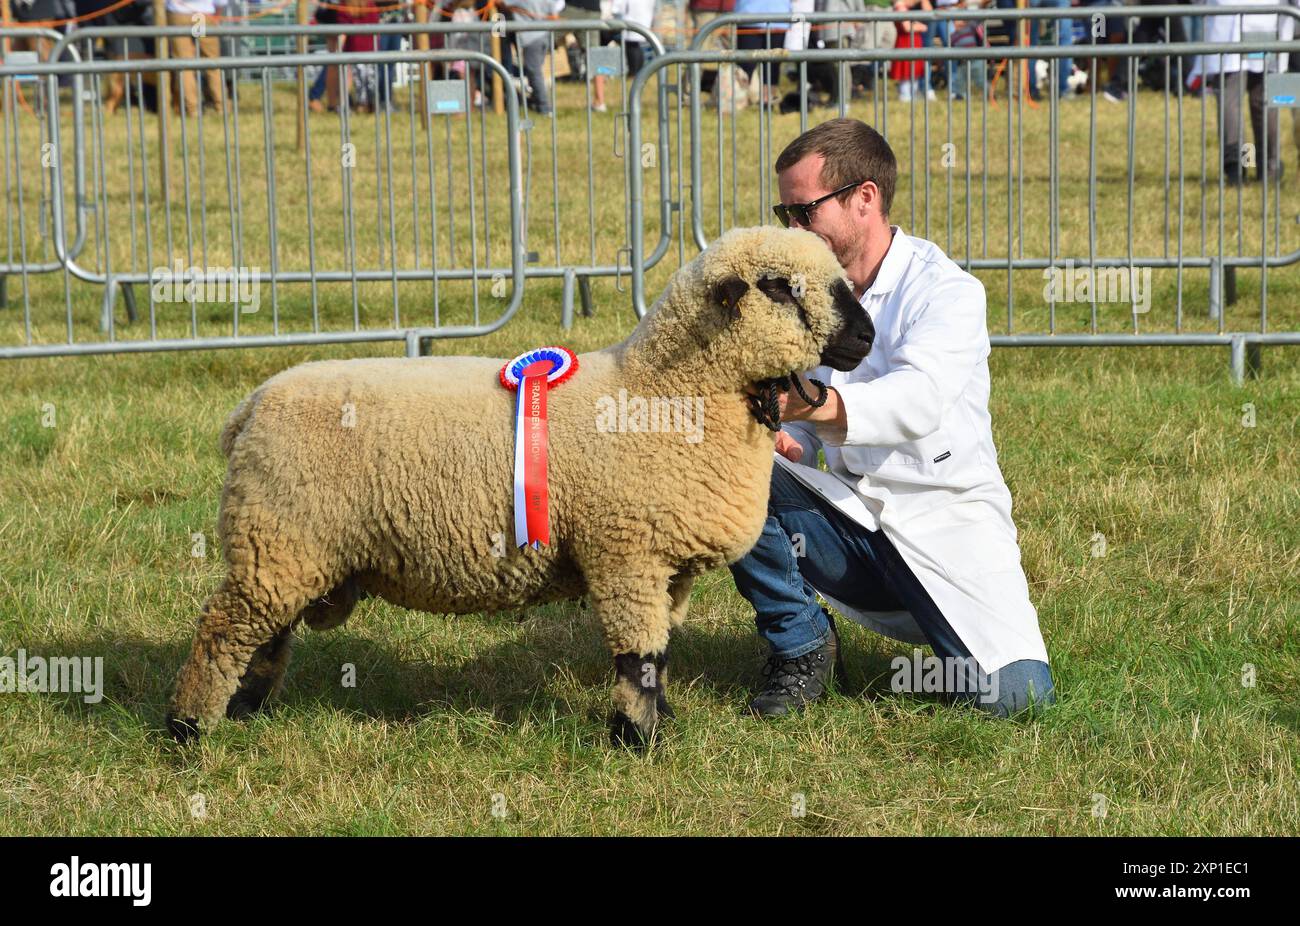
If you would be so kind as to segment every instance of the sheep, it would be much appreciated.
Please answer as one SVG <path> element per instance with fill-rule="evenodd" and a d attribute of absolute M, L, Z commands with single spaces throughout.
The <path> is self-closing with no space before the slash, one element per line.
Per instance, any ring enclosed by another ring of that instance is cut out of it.
<path fill-rule="evenodd" d="M 614 742 L 639 748 L 648 741 L 659 717 L 673 715 L 665 696 L 668 633 L 683 620 L 695 577 L 740 558 L 757 541 L 764 523 L 775 437 L 759 420 L 747 387 L 821 364 L 848 371 L 860 364 L 875 332 L 829 248 L 810 231 L 766 227 L 730 230 L 673 275 L 662 295 L 623 343 L 578 357 L 578 373 L 549 393 L 549 545 L 512 547 L 514 395 L 497 382 L 503 360 L 474 357 L 352 359 L 305 363 L 269 378 L 234 410 L 220 438 L 229 463 L 218 520 L 228 574 L 202 607 L 190 655 L 179 671 L 165 724 L 175 739 L 191 741 L 225 715 L 237 719 L 263 707 L 282 685 L 296 623 L 320 630 L 341 625 L 363 594 L 433 613 L 474 613 L 586 596 L 616 663 L 610 729 Z M 646 402 L 678 397 L 702 416 L 686 433 L 647 427 Z"/>

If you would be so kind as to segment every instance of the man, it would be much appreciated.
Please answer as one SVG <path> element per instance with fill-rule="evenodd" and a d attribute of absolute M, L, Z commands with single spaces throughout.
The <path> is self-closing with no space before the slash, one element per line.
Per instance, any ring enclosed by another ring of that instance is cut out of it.
<path fill-rule="evenodd" d="M 1262 180 L 1266 169 L 1269 182 L 1275 184 L 1281 180 L 1283 170 L 1280 158 L 1279 110 L 1265 105 L 1265 72 L 1287 71 L 1288 53 L 1266 55 L 1249 53 L 1197 56 L 1187 82 L 1196 90 L 1204 83 L 1214 92 L 1218 114 L 1222 126 L 1223 182 L 1226 186 L 1239 186 L 1247 179 L 1242 148 L 1243 113 L 1242 94 L 1248 97 L 1258 179 Z M 1247 43 L 1253 38 L 1288 40 L 1293 37 L 1294 19 L 1270 13 L 1239 14 L 1206 17 L 1204 38 L 1208 43 Z M 1227 8 L 1270 4 L 1238 0 L 1211 0 L 1211 4 Z M 1282 0 L 1274 0 L 1277 6 L 1288 5 Z M 1263 162 L 1265 147 L 1267 151 L 1267 165 Z"/>
<path fill-rule="evenodd" d="M 193 32 L 196 25 L 216 26 L 216 6 L 226 6 L 226 0 L 165 0 L 167 26 L 185 26 Z M 205 32 L 196 39 L 190 35 L 173 36 L 170 41 L 172 56 L 176 58 L 220 58 L 220 41 L 214 36 L 209 35 Z M 180 101 L 173 101 L 173 110 L 179 111 L 182 101 L 186 115 L 197 115 L 201 101 L 193 69 L 178 72 Z M 224 72 L 218 69 L 206 69 L 202 72 L 209 103 L 217 113 L 224 110 L 223 80 Z"/>
<path fill-rule="evenodd" d="M 811 371 L 828 386 L 825 403 L 814 409 L 793 390 L 780 401 L 785 426 L 777 440 L 768 516 L 758 544 L 731 568 L 739 591 L 755 606 L 758 630 L 771 646 L 766 685 L 749 706 L 759 716 L 785 715 L 822 695 L 836 666 L 839 639 L 817 592 L 847 615 L 894 639 L 931 645 L 948 680 L 942 689 L 1001 717 L 1053 701 L 1052 675 L 1021 565 L 1008 491 L 997 464 L 988 409 L 989 355 L 984 288 L 930 242 L 910 237 L 887 221 L 897 175 L 896 157 L 883 137 L 858 119 L 836 119 L 812 128 L 789 145 L 776 161 L 782 221 L 807 227 L 831 246 L 875 326 L 877 339 L 867 360 L 851 373 Z M 902 672 L 900 690 L 929 691 L 937 674 L 927 670 L 925 679 Z M 824 450 L 829 473 L 814 469 L 818 445 Z M 819 391 L 809 383 L 803 391 L 815 398 Z"/>

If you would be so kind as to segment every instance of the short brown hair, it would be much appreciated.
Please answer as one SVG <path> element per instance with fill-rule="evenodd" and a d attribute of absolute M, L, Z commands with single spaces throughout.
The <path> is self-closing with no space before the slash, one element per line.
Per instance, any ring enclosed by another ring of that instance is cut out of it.
<path fill-rule="evenodd" d="M 897 165 L 894 153 L 886 140 L 874 129 L 859 119 L 839 118 L 824 122 L 804 132 L 785 148 L 776 161 L 775 169 L 778 174 L 792 167 L 809 155 L 818 154 L 824 158 L 820 176 L 822 185 L 829 189 L 835 189 L 859 180 L 872 180 L 879 189 L 883 216 L 888 217 L 896 187 Z"/>

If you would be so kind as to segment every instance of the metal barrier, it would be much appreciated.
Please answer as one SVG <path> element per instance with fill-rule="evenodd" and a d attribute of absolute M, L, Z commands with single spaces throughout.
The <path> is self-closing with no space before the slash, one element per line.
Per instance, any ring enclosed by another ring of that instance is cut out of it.
<path fill-rule="evenodd" d="M 597 117 L 586 107 L 584 142 L 574 153 L 568 139 L 561 140 L 553 120 L 541 125 L 551 137 L 537 144 L 538 120 L 531 115 L 525 100 L 520 124 L 524 145 L 525 276 L 563 280 L 563 324 L 571 323 L 576 293 L 581 294 L 584 311 L 590 311 L 589 286 L 590 277 L 614 277 L 620 291 L 630 266 L 627 227 L 630 208 L 625 167 L 617 184 L 599 182 L 597 166 L 604 143 L 598 141 L 598 122 L 609 120 L 611 133 L 606 151 L 616 160 L 625 161 L 627 78 L 622 65 L 623 55 L 607 48 L 598 69 L 618 81 L 620 106 L 610 117 Z M 658 52 L 664 48 L 651 32 L 633 23 L 616 20 L 574 20 L 558 22 L 392 23 L 374 26 L 274 26 L 254 25 L 208 30 L 210 36 L 277 36 L 281 38 L 323 39 L 353 34 L 414 36 L 440 34 L 446 39 L 471 37 L 468 50 L 485 54 L 490 36 L 515 44 L 515 61 L 524 61 L 518 35 L 525 33 L 565 34 L 570 31 L 591 36 L 605 30 L 637 33 Z M 572 216 L 565 216 L 568 234 L 562 236 L 562 214 L 572 202 L 588 202 L 585 234 L 580 238 L 572 233 Z M 623 240 L 608 248 L 611 222 L 598 215 L 598 205 L 620 203 Z M 495 242 L 486 236 L 481 268 L 487 278 L 505 270 L 491 262 Z M 87 42 L 114 34 L 114 30 L 78 30 L 67 42 Z M 489 190 L 481 191 L 485 230 L 491 221 Z M 659 253 L 667 252 L 669 228 L 665 225 L 659 234 Z M 586 166 L 585 173 L 572 170 L 573 152 Z M 434 94 L 456 92 L 440 81 L 433 89 Z M 480 139 L 485 138 L 485 112 L 479 111 Z M 269 55 L 265 57 L 282 69 L 283 55 Z M 556 68 L 552 56 L 550 78 L 554 86 Z M 513 84 L 504 72 L 498 74 L 507 87 Z M 667 121 L 661 122 L 660 135 L 668 132 Z M 165 30 L 151 30 L 152 35 L 172 34 Z M 590 104 L 591 90 L 588 84 L 585 100 Z M 486 90 L 483 79 L 474 90 Z M 480 159 L 486 159 L 487 151 L 480 149 Z M 376 139 L 381 126 L 376 118 Z M 667 196 L 666 177 L 662 189 Z"/>
<path fill-rule="evenodd" d="M 612 164 L 597 170 L 595 118 L 587 105 L 584 136 L 564 139 L 552 120 L 549 144 L 534 145 L 537 121 L 521 91 L 505 93 L 507 117 L 499 126 L 473 107 L 472 91 L 492 75 L 511 88 L 514 77 L 480 50 L 253 55 L 199 60 L 96 62 L 93 42 L 141 29 L 82 29 L 61 39 L 57 51 L 81 49 L 86 61 L 0 68 L 0 81 L 44 75 L 52 161 L 48 181 L 56 269 L 63 269 L 63 311 L 52 314 L 53 298 L 25 304 L 21 338 L 0 335 L 0 357 L 362 340 L 404 340 L 412 351 L 426 338 L 481 335 L 504 325 L 520 306 L 525 279 L 561 279 L 564 324 L 572 320 L 575 294 L 589 276 L 631 277 L 633 309 L 645 311 L 646 274 L 669 252 L 689 161 L 694 244 L 740 220 L 770 221 L 773 148 L 806 127 L 815 104 L 806 85 L 810 68 L 827 67 L 849 79 L 856 64 L 880 81 L 856 104 L 842 79 L 837 108 L 876 123 L 900 155 L 896 217 L 908 201 L 907 231 L 927 237 L 946 226 L 948 252 L 971 272 L 1006 274 L 1006 325 L 995 344 L 1231 344 L 1237 372 L 1261 343 L 1297 343 L 1300 334 L 1268 331 L 1268 273 L 1300 260 L 1300 245 L 1281 221 L 1283 191 L 1266 177 L 1258 198 L 1238 190 L 1234 226 L 1222 176 L 1209 185 L 1210 119 L 1200 97 L 1200 135 L 1185 132 L 1181 56 L 1250 51 L 1273 54 L 1295 47 L 1279 41 L 1019 47 L 663 53 L 648 32 L 656 57 L 618 93 L 626 108 L 610 118 Z M 440 69 L 471 61 L 462 77 L 418 81 L 406 95 L 380 94 L 374 116 L 360 132 L 346 104 L 326 137 L 274 74 L 281 71 L 300 87 L 324 60 L 346 88 L 348 67 Z M 897 61 L 953 61 L 969 77 L 976 63 L 1049 61 L 1046 111 L 1027 103 L 1021 78 L 1008 79 L 1007 91 L 949 105 L 914 95 L 900 113 L 884 66 Z M 797 125 L 761 101 L 753 121 L 733 111 L 704 113 L 701 67 L 743 63 L 798 65 Z M 594 20 L 545 23 L 399 24 L 359 27 L 248 26 L 210 29 L 209 34 L 315 37 L 363 34 L 479 33 L 517 39 L 520 32 L 639 28 L 622 22 Z M 253 82 L 217 80 L 221 114 L 159 118 L 157 140 L 146 137 L 143 77 L 197 70 L 253 74 Z M 1124 316 L 1101 312 L 1095 287 L 1082 302 L 1026 296 L 1025 275 L 1047 277 L 1075 263 L 1090 275 L 1111 271 L 1129 286 Z M 1121 58 L 1131 84 L 1141 56 L 1164 60 L 1160 107 L 1131 93 L 1114 124 L 1098 117 L 1098 59 Z M 962 11 L 946 13 L 808 14 L 807 22 L 963 19 L 1056 20 L 1080 18 L 1076 10 Z M 1228 331 L 1224 296 L 1238 268 L 1261 273 L 1258 331 Z M 1054 67 L 1068 57 L 1089 62 L 1091 101 L 1085 134 L 1055 92 Z M 1174 271 L 1168 331 L 1150 330 L 1166 315 L 1140 309 L 1134 284 L 1136 271 Z M 89 83 L 90 118 L 71 111 L 90 128 L 69 138 L 57 87 L 60 74 Z M 124 130 L 106 119 L 98 101 L 101 78 L 111 72 L 131 75 Z M 118 328 L 113 310 L 120 291 L 133 320 L 137 285 L 149 285 L 149 330 Z M 1103 16 L 1224 15 L 1219 7 L 1107 7 Z M 242 282 L 270 289 L 269 312 L 249 312 L 227 289 Z M 1185 278 L 1192 303 L 1203 294 L 1217 324 L 1205 331 L 1183 313 Z M 230 311 L 200 310 L 196 291 L 225 281 Z M 623 73 L 617 49 L 589 49 L 589 66 Z M 1135 139 L 1164 137 L 1162 179 Z M 1200 189 L 1199 248 L 1187 246 L 1199 227 L 1188 218 L 1188 178 Z M 88 159 L 93 189 L 83 196 L 65 174 Z M 704 143 L 716 137 L 716 190 L 705 184 Z M 587 223 L 575 232 L 560 205 L 586 201 Z M 1061 153 L 1082 148 L 1087 136 L 1086 178 Z M 1162 217 L 1164 247 L 1147 254 L 1141 248 Z M 647 243 L 647 204 L 658 205 L 659 235 Z M 779 16 L 758 14 L 714 20 L 711 29 Z M 732 161 L 727 202 L 723 132 L 729 121 Z M 676 222 L 678 262 L 686 260 L 685 222 Z M 426 311 L 400 307 L 416 284 Z M 1024 144 L 1027 130 L 1046 142 L 1043 158 Z M 756 176 L 744 181 L 741 152 L 752 152 Z M 163 39 L 190 33 L 186 28 L 157 28 L 147 32 Z M 642 93 L 655 83 L 654 113 L 643 114 Z M 378 326 L 372 314 L 376 297 L 392 306 Z M 167 308 L 178 291 L 188 305 L 187 317 Z M 309 299 L 299 291 L 282 304 L 282 287 L 308 285 Z M 480 304 L 490 296 L 501 310 L 485 321 Z M 88 289 L 74 282 L 104 287 L 97 313 Z M 488 144 L 493 128 L 505 131 L 507 147 Z M 89 339 L 84 329 L 97 320 L 106 337 Z M 1201 157 L 1199 176 L 1185 155 L 1188 146 Z M 68 230 L 93 212 L 93 229 Z M 297 122 L 296 154 L 283 152 Z M 333 295 L 342 288 L 350 296 L 342 312 Z M 646 174 L 658 177 L 658 192 L 646 188 Z M 624 241 L 602 234 L 621 225 Z M 250 111 L 260 124 L 240 130 Z M 1206 285 L 1186 272 L 1209 272 Z M 1112 209 L 1124 222 L 1101 220 Z M 688 95 L 690 131 L 682 124 Z M 492 220 L 508 213 L 507 230 Z"/>
<path fill-rule="evenodd" d="M 62 174 L 68 149 L 94 165 L 94 256 L 78 262 L 76 248 L 62 248 L 67 260 L 62 344 L 39 343 L 49 331 L 25 313 L 22 347 L 0 347 L 0 356 L 251 345 L 248 314 L 234 312 L 229 339 L 202 336 L 193 299 L 187 338 L 158 336 L 153 282 L 181 259 L 183 283 L 200 280 L 202 267 L 249 268 L 249 282 L 270 287 L 271 338 L 279 332 L 281 285 L 310 283 L 311 340 L 320 340 L 320 286 L 344 281 L 351 285 L 353 331 L 331 333 L 329 340 L 347 340 L 364 328 L 359 317 L 363 283 L 390 283 L 393 326 L 374 335 L 387 339 L 400 327 L 399 283 L 431 281 L 433 326 L 421 326 L 419 339 L 483 334 L 505 323 L 519 305 L 519 260 L 523 276 L 562 280 L 563 324 L 571 321 L 576 294 L 590 311 L 588 281 L 591 276 L 613 276 L 620 289 L 630 268 L 628 240 L 610 242 L 610 229 L 628 222 L 625 107 L 604 118 L 587 110 L 585 140 L 561 139 L 552 120 L 547 143 L 534 144 L 538 118 L 526 109 L 504 128 L 516 144 L 527 145 L 517 174 L 490 176 L 504 149 L 488 143 L 493 120 L 473 106 L 472 94 L 493 74 L 511 88 L 513 76 L 483 53 L 462 47 L 419 58 L 411 53 L 272 55 L 172 61 L 95 61 L 95 42 L 128 36 L 166 39 L 190 34 L 184 27 L 81 29 L 60 39 L 53 56 L 75 47 L 86 57 L 86 68 L 25 69 L 27 73 L 83 75 L 89 85 L 90 141 L 54 139 L 55 163 L 49 172 L 61 194 L 68 188 Z M 331 229 L 345 240 L 341 258 L 318 254 L 323 224 L 313 172 L 327 163 L 310 140 L 312 121 L 299 105 L 286 107 L 271 76 L 292 69 L 294 82 L 308 83 L 308 69 L 322 63 L 388 68 L 436 65 L 445 71 L 465 60 L 472 62 L 462 77 L 421 82 L 401 103 L 380 88 L 372 126 L 356 132 L 357 118 L 343 105 L 337 144 L 368 163 L 346 165 L 340 228 Z M 640 32 L 657 53 L 663 47 L 648 30 L 622 21 L 575 20 L 549 23 L 391 24 L 372 26 L 267 26 L 211 27 L 206 34 L 217 38 L 263 36 L 306 38 L 440 32 L 509 40 L 521 33 L 622 29 Z M 207 71 L 261 75 L 251 90 L 243 81 L 219 80 L 220 116 L 187 112 L 158 121 L 158 140 L 136 97 L 144 98 L 144 74 Z M 103 286 L 99 325 L 107 338 L 95 344 L 73 334 L 85 294 L 71 287 L 72 280 Z M 124 133 L 106 119 L 98 101 L 101 77 L 109 73 L 130 74 Z M 151 283 L 148 339 L 125 337 L 113 314 L 117 296 L 122 293 L 130 321 L 136 320 L 137 287 Z M 450 325 L 441 313 L 442 285 L 453 280 L 470 281 L 471 318 Z M 244 236 L 249 188 L 265 193 L 268 239 L 254 250 Z M 300 171 L 278 170 L 274 137 L 291 126 L 297 109 Z M 590 49 L 593 65 L 618 82 L 617 100 L 626 99 L 627 81 L 618 49 Z M 596 120 L 607 121 L 616 171 L 597 169 Z M 579 239 L 567 214 L 562 238 L 562 204 L 587 201 L 587 232 Z M 480 281 L 506 309 L 491 326 L 480 320 Z M 280 208 L 284 190 L 305 187 L 306 207 L 296 212 Z M 241 109 L 259 107 L 260 126 L 241 130 Z M 224 196 L 197 179 L 215 175 L 226 180 Z M 659 254 L 668 250 L 670 224 L 660 230 Z M 60 117 L 56 93 L 46 111 L 52 123 Z M 285 243 L 298 249 L 297 265 L 283 255 Z M 575 147 L 587 166 L 585 172 L 573 170 Z M 261 175 L 245 176 L 260 159 Z M 518 109 L 515 91 L 503 95 Z"/>
<path fill-rule="evenodd" d="M 666 55 L 641 74 L 632 90 L 632 145 L 639 144 L 640 87 L 661 69 L 686 67 L 690 78 L 691 204 L 694 244 L 734 224 L 771 223 L 775 152 L 809 125 L 809 67 L 838 72 L 840 89 L 852 85 L 845 72 L 856 66 L 879 79 L 855 101 L 845 92 L 832 101 L 840 113 L 862 117 L 884 133 L 899 157 L 899 180 L 892 213 L 909 233 L 937 240 L 959 265 L 988 277 L 991 271 L 1005 272 L 1006 327 L 993 340 L 1001 345 L 1218 344 L 1232 346 L 1235 376 L 1260 343 L 1300 343 L 1300 332 L 1268 330 L 1268 273 L 1300 261 L 1300 241 L 1293 223 L 1285 223 L 1281 186 L 1266 172 L 1257 194 L 1226 186 L 1222 173 L 1205 162 L 1217 148 L 1209 128 L 1218 126 L 1218 159 L 1222 163 L 1222 115 L 1211 118 L 1203 94 L 1197 107 L 1186 105 L 1181 70 L 1182 56 L 1295 51 L 1296 44 L 1253 36 L 1239 43 L 1138 43 L 1072 46 L 734 51 L 701 51 L 710 32 L 739 24 L 782 20 L 776 13 L 718 17 L 696 35 L 694 51 Z M 1026 59 L 1048 60 L 1048 86 L 1041 109 L 1028 102 L 1021 79 L 1010 79 L 1002 95 L 979 92 L 965 101 L 929 101 L 923 92 L 902 103 L 891 100 L 891 63 L 954 61 L 959 71 Z M 756 114 L 711 108 L 706 125 L 700 72 L 740 64 L 798 65 L 797 99 L 785 98 L 788 119 L 760 99 Z M 1166 18 L 1178 15 L 1224 15 L 1223 7 L 1169 7 L 805 14 L 803 22 L 979 20 L 1056 20 L 1087 18 L 1091 15 Z M 1054 281 L 1076 271 L 1095 281 L 1108 275 L 1126 285 L 1123 314 L 1099 312 L 1096 287 L 1079 303 L 1059 299 Z M 1227 310 L 1238 269 L 1259 272 L 1259 317 L 1251 332 L 1227 330 Z M 1099 59 L 1120 58 L 1131 88 L 1124 105 L 1098 110 Z M 1071 103 L 1057 95 L 1056 63 L 1071 57 L 1088 62 L 1089 102 Z M 1160 312 L 1137 303 L 1134 282 L 1158 270 L 1165 275 Z M 1163 94 L 1137 94 L 1137 61 L 1154 56 Z M 1209 331 L 1183 315 L 1186 294 L 1205 295 Z M 636 232 L 643 209 L 639 172 L 633 164 L 633 253 L 642 253 Z M 638 268 L 633 277 L 634 311 L 646 310 L 644 279 Z M 1267 12 L 1297 19 L 1297 10 L 1269 7 L 1232 8 L 1232 13 Z M 1287 75 L 1270 75 L 1271 98 L 1285 99 Z M 1199 135 L 1186 130 L 1185 116 L 1198 108 Z M 1033 278 L 1043 297 L 1026 300 L 1026 277 Z M 1065 160 L 1062 143 L 1089 156 Z M 1141 242 L 1163 237 L 1162 245 L 1147 251 Z M 714 139 L 718 149 L 706 158 L 705 144 Z M 1188 271 L 1205 272 L 1191 287 Z M 1261 150 L 1258 162 L 1267 165 L 1271 153 Z M 1036 141 L 1027 153 L 1025 131 Z"/>
<path fill-rule="evenodd" d="M 183 59 L 40 64 L 25 69 L 47 79 L 56 163 L 51 172 L 55 245 L 69 278 L 105 287 L 99 315 L 106 330 L 102 340 L 79 339 L 95 317 L 86 289 L 66 285 L 60 314 L 47 301 L 40 312 L 25 307 L 23 344 L 0 348 L 1 357 L 385 340 L 400 340 L 416 351 L 422 338 L 486 335 L 505 324 L 521 305 L 524 271 L 518 105 L 510 94 L 491 158 L 474 159 L 488 144 L 475 133 L 475 120 L 442 118 L 436 143 L 434 118 L 414 118 L 414 94 L 407 100 L 408 130 L 404 136 L 393 106 L 379 107 L 374 134 L 353 132 L 350 110 L 343 106 L 336 137 L 321 137 L 306 119 L 303 149 L 289 158 L 277 140 L 296 104 L 267 78 L 255 90 L 223 78 L 216 81 L 220 116 L 180 113 L 178 137 L 170 137 L 170 119 L 159 120 L 160 138 L 148 140 L 141 107 L 127 99 L 124 129 L 110 141 L 97 112 L 89 138 L 90 159 L 104 175 L 95 185 L 95 247 L 90 262 L 64 251 L 64 181 L 59 146 L 58 74 L 81 73 L 96 95 L 101 75 L 128 71 L 142 96 L 143 75 L 193 70 L 194 62 Z M 502 65 L 483 54 L 461 52 L 343 53 L 331 57 L 333 67 L 467 62 L 509 78 Z M 119 330 L 112 311 L 115 292 L 148 286 L 148 331 Z M 201 64 L 224 75 L 236 69 L 310 66 L 314 55 L 278 55 L 273 66 L 266 58 L 213 58 Z M 479 192 L 489 187 L 509 220 L 493 239 L 480 207 Z M 310 285 L 310 297 L 282 305 L 281 288 L 293 283 Z M 506 259 L 489 273 L 478 256 L 491 246 Z M 402 312 L 399 290 L 419 294 L 420 310 Z M 241 112 L 255 108 L 261 117 L 255 132 L 242 127 Z M 387 290 L 392 309 L 378 319 L 373 298 Z M 488 288 L 499 309 L 488 319 L 480 306 Z M 440 182 L 443 152 L 448 173 L 464 180 L 459 187 Z M 395 169 L 395 151 L 411 151 L 410 163 Z M 469 285 L 459 298 L 445 291 L 454 280 Z M 340 288 L 350 295 L 347 306 L 327 297 Z M 374 216 L 358 205 L 370 193 Z M 398 212 L 399 197 L 411 210 Z"/>
<path fill-rule="evenodd" d="M 3 147 L 5 202 L 4 210 L 5 249 L 0 258 L 0 310 L 8 305 L 8 277 L 18 276 L 24 306 L 30 303 L 28 276 L 53 273 L 62 269 L 50 237 L 52 220 L 48 160 L 52 136 L 45 96 L 47 88 L 33 75 L 23 70 L 0 77 L 0 143 Z M 8 48 L 3 63 L 16 70 L 38 62 L 39 50 L 13 50 L 11 46 L 21 40 L 48 42 L 52 47 L 63 35 L 51 29 L 0 28 L 0 43 Z M 76 256 L 84 247 L 90 207 L 85 195 L 85 160 L 78 155 L 73 165 L 74 198 L 73 205 L 74 240 L 66 249 Z M 82 137 L 85 122 L 81 78 L 74 75 L 71 91 L 73 136 Z M 24 124 L 29 120 L 35 124 L 34 144 L 23 143 L 33 131 Z M 34 90 L 33 99 L 29 99 L 23 85 L 29 85 Z"/>

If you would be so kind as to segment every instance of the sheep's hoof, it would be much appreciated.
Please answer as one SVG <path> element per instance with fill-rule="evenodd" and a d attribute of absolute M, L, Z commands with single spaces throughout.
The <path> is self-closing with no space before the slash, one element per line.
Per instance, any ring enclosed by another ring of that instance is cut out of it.
<path fill-rule="evenodd" d="M 166 726 L 169 733 L 176 742 L 183 744 L 197 741 L 200 735 L 198 721 L 193 718 L 178 718 L 170 712 L 166 716 Z"/>
<path fill-rule="evenodd" d="M 638 752 L 643 752 L 648 744 L 648 737 L 635 722 L 625 714 L 620 711 L 614 714 L 610 723 L 611 742 L 617 747 L 622 747 Z"/>

